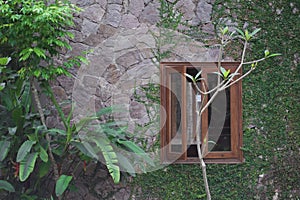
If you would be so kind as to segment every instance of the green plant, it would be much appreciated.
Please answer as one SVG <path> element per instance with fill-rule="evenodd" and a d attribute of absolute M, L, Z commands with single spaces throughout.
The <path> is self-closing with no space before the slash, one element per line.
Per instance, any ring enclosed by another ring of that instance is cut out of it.
<path fill-rule="evenodd" d="M 299 171 L 299 127 L 299 97 L 300 86 L 299 71 L 300 67 L 299 62 L 299 22 L 299 2 L 291 0 L 287 1 L 252 1 L 216 0 L 213 6 L 213 21 L 216 26 L 216 33 L 221 21 L 221 27 L 226 26 L 225 21 L 232 29 L 232 24 L 238 24 L 238 27 L 245 27 L 249 30 L 259 27 L 264 28 L 258 33 L 259 39 L 253 40 L 246 56 L 246 60 L 252 60 L 258 57 L 264 56 L 263 48 L 267 47 L 273 51 L 282 53 L 282 55 L 273 59 L 268 59 L 260 63 L 243 82 L 243 147 L 245 162 L 240 165 L 224 165 L 214 164 L 206 165 L 211 192 L 216 199 L 225 200 L 256 199 L 272 199 L 277 189 L 279 199 L 299 199 L 300 176 Z M 167 168 L 148 174 L 138 176 L 134 184 L 141 186 L 143 193 L 139 197 L 143 199 L 149 198 L 166 199 L 194 199 L 197 194 L 205 193 L 204 188 L 198 186 L 203 183 L 196 165 L 172 165 Z M 237 43 L 230 43 L 224 51 L 234 58 L 239 58 L 241 45 Z M 259 183 L 258 176 L 265 175 Z"/>
<path fill-rule="evenodd" d="M 261 29 L 256 29 L 252 32 L 245 30 L 236 29 L 237 34 L 236 36 L 234 31 L 230 33 L 228 27 L 220 28 L 220 46 L 218 64 L 218 72 L 215 73 L 218 75 L 218 82 L 215 88 L 209 90 L 205 90 L 205 85 L 208 81 L 201 77 L 201 69 L 194 77 L 188 74 L 185 74 L 193 83 L 196 88 L 198 92 L 206 98 L 209 93 L 211 96 L 207 102 L 203 101 L 200 106 L 199 110 L 196 111 L 197 119 L 196 133 L 200 132 L 201 122 L 201 117 L 203 112 L 209 107 L 216 97 L 220 92 L 225 90 L 237 82 L 240 81 L 250 74 L 257 67 L 258 63 L 263 61 L 268 58 L 281 55 L 278 53 L 272 54 L 267 50 L 264 51 L 264 55 L 262 58 L 251 61 L 245 61 L 245 57 L 247 48 L 249 43 L 260 30 Z M 239 66 L 234 72 L 230 72 L 230 70 L 225 70 L 221 65 L 221 60 L 224 54 L 223 50 L 227 44 L 235 39 L 241 39 L 243 43 L 243 48 L 242 52 Z M 207 199 L 210 200 L 211 196 L 207 178 L 206 165 L 203 159 L 205 153 L 203 149 L 209 142 L 205 137 L 203 143 L 201 143 L 200 135 L 196 134 L 197 146 L 198 154 L 202 171 Z M 244 67 L 244 72 L 247 65 L 250 66 L 243 74 L 239 74 L 240 70 Z M 200 82 L 203 86 L 204 90 L 198 86 L 197 82 Z M 235 79 L 238 74 L 240 76 Z"/>
<path fill-rule="evenodd" d="M 68 1 L 57 1 L 50 3 L 46 1 L 18 0 L 15 1 L 0 1 L 0 18 L 2 23 L 0 27 L 0 48 L 2 56 L 11 56 L 12 60 L 6 69 L 3 65 L 7 65 L 10 59 L 6 58 L 1 59 L 1 73 L 5 73 L 5 78 L 1 78 L 1 127 L 1 155 L 1 172 L 5 180 L 1 180 L 1 188 L 9 192 L 15 192 L 15 194 L 7 194 L 17 197 L 35 199 L 40 195 L 38 190 L 42 181 L 47 181 L 45 176 L 53 171 L 53 178 L 56 183 L 55 194 L 60 200 L 72 179 L 70 168 L 67 161 L 70 157 L 86 162 L 100 159 L 100 154 L 104 156 L 104 161 L 114 181 L 119 183 L 121 167 L 129 169 L 133 176 L 135 172 L 134 167 L 124 154 L 118 153 L 115 147 L 119 147 L 135 154 L 141 162 L 152 164 L 151 158 L 145 156 L 143 150 L 127 139 L 125 128 L 113 122 L 104 122 L 96 128 L 92 126 L 100 122 L 99 116 L 107 114 L 113 110 L 109 108 L 102 110 L 94 116 L 88 116 L 73 125 L 72 118 L 72 110 L 66 117 L 60 105 L 56 100 L 49 81 L 61 75 L 70 76 L 68 69 L 74 66 L 79 66 L 82 62 L 87 63 L 86 59 L 81 56 L 71 58 L 60 65 L 55 64 L 55 58 L 59 56 L 61 51 L 71 49 L 68 40 L 74 36 L 68 31 L 73 25 L 73 14 L 81 10 Z M 40 102 L 40 92 L 39 87 L 46 94 L 55 107 L 64 126 L 64 129 L 48 129 L 46 122 L 47 111 Z M 82 132 L 90 132 L 93 127 L 97 135 L 89 133 L 89 137 L 80 137 Z M 31 180 L 34 180 L 35 184 L 31 185 Z M 11 184 L 6 180 L 12 180 Z"/>

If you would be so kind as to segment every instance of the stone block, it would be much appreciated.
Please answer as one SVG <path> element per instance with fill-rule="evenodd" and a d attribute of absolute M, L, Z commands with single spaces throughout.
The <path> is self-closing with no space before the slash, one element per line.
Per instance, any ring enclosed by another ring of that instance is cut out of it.
<path fill-rule="evenodd" d="M 132 51 L 128 52 L 122 55 L 116 59 L 116 63 L 121 66 L 123 66 L 126 70 L 130 68 L 131 66 L 140 62 L 141 62 L 141 58 L 138 51 Z"/>
<path fill-rule="evenodd" d="M 134 15 L 130 14 L 125 14 L 127 15 L 123 15 L 120 26 L 125 28 L 130 29 L 135 28 L 139 26 L 139 22 L 137 18 Z"/>
<path fill-rule="evenodd" d="M 204 0 L 200 0 L 197 6 L 197 8 L 196 13 L 198 17 L 202 23 L 207 23 L 211 21 L 212 5 L 208 3 Z"/>
<path fill-rule="evenodd" d="M 93 5 L 92 5 L 88 7 L 84 8 L 84 10 L 81 14 L 83 18 L 86 18 L 94 22 L 100 23 L 105 13 L 105 11 L 99 4 L 95 4 Z"/>
<path fill-rule="evenodd" d="M 144 1 L 142 0 L 129 0 L 129 12 L 131 12 L 134 16 L 139 17 L 144 8 Z"/>
<path fill-rule="evenodd" d="M 156 3 L 149 3 L 142 12 L 139 19 L 140 19 L 140 22 L 143 23 L 156 24 L 159 20 L 160 19 L 159 14 L 159 9 L 158 11 L 159 6 L 160 6 L 158 2 Z"/>

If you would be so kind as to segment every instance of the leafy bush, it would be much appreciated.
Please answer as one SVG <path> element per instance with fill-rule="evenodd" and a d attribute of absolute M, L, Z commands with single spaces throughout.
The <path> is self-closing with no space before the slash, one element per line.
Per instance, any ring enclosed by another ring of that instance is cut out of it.
<path fill-rule="evenodd" d="M 0 161 L 0 198 L 23 199 L 33 199 L 56 196 L 61 199 L 68 186 L 73 179 L 72 169 L 75 162 L 84 163 L 83 169 L 87 161 L 99 161 L 101 156 L 116 184 L 120 181 L 120 167 L 135 176 L 135 167 L 125 155 L 116 151 L 117 148 L 121 148 L 126 152 L 133 152 L 142 163 L 153 164 L 150 158 L 144 155 L 144 151 L 126 137 L 126 127 L 113 121 L 101 121 L 100 116 L 105 115 L 110 115 L 113 111 L 112 107 L 103 109 L 93 116 L 87 116 L 76 123 L 72 121 L 72 111 L 65 115 L 50 86 L 50 80 L 62 75 L 70 75 L 68 69 L 75 66 L 79 66 L 87 61 L 84 57 L 80 56 L 70 58 L 61 65 L 54 63 L 62 51 L 71 49 L 68 40 L 74 36 L 68 31 L 73 25 L 73 14 L 81 10 L 68 1 L 57 1 L 51 2 L 40 0 L 22 0 L 4 1 L 0 0 L 0 19 L 2 23 L 0 27 L 0 56 L 8 56 L 0 59 Z M 45 93 L 54 106 L 64 126 L 60 129 L 49 129 L 46 125 L 46 110 L 40 102 L 41 92 Z M 43 183 L 56 181 L 55 188 L 43 188 Z"/>

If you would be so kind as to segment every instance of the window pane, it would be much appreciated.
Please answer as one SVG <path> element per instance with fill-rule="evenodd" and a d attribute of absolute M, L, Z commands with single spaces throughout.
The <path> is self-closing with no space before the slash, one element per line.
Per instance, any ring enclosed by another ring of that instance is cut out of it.
<path fill-rule="evenodd" d="M 187 79 L 186 84 L 186 101 L 187 107 L 186 105 L 186 110 L 187 138 L 187 157 L 198 157 L 196 138 L 197 115 L 196 111 L 199 111 L 201 104 L 201 96 L 192 82 L 189 78 L 185 78 Z M 188 68 L 187 70 L 187 74 L 192 75 L 194 78 L 201 69 L 200 68 L 196 68 L 192 67 L 194 68 Z M 199 138 L 201 138 L 201 127 L 198 133 L 199 134 Z M 200 82 L 201 81 L 197 82 L 198 87 L 200 88 Z M 201 76 L 197 77 L 201 79 Z M 200 123 L 200 118 L 199 121 Z"/>
<path fill-rule="evenodd" d="M 181 114 L 182 88 L 181 79 L 182 77 L 180 73 L 174 73 L 170 74 L 171 94 L 171 101 L 170 99 L 171 107 L 171 152 L 182 152 L 182 141 Z"/>
<path fill-rule="evenodd" d="M 209 116 L 208 123 L 208 151 L 231 151 L 231 146 L 230 113 L 230 89 L 226 89 L 226 91 L 219 92 L 219 93 L 215 98 L 213 102 L 208 109 L 208 118 Z M 218 75 L 210 73 L 208 76 L 208 86 L 209 90 L 210 90 L 216 87 L 218 82 Z M 214 93 L 211 93 L 208 98 L 212 97 Z"/>

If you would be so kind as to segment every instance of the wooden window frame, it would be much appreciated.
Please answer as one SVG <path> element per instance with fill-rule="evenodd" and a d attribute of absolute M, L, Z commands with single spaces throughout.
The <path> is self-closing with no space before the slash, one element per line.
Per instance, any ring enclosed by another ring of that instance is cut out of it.
<path fill-rule="evenodd" d="M 182 77 L 177 81 L 182 85 L 186 85 L 187 78 L 184 75 L 188 69 L 196 68 L 202 70 L 201 76 L 206 80 L 207 74 L 212 73 L 217 71 L 217 62 L 164 62 L 160 63 L 161 85 L 160 91 L 161 97 L 161 105 L 163 109 L 161 109 L 161 130 L 160 134 L 161 146 L 161 157 L 162 163 L 199 163 L 199 157 L 191 157 L 187 156 L 187 128 L 186 97 L 186 87 L 181 86 L 181 96 L 178 101 L 181 101 L 180 116 L 181 121 L 179 129 L 181 130 L 182 136 L 180 141 L 181 143 L 181 152 L 172 152 L 170 142 L 172 139 L 171 133 L 175 131 L 172 122 L 172 114 L 174 119 L 174 116 L 171 106 L 172 102 L 172 93 L 170 89 L 172 83 L 170 79 L 172 73 L 179 73 Z M 205 148 L 204 159 L 206 163 L 239 163 L 243 162 L 243 153 L 241 149 L 242 145 L 242 139 L 243 135 L 242 130 L 242 82 L 238 80 L 238 82 L 230 86 L 230 144 L 230 151 L 210 151 L 209 153 L 207 148 Z M 208 109 L 206 109 L 201 117 L 201 134 L 201 140 L 203 141 L 207 133 L 209 136 L 208 121 Z M 227 70 L 230 69 L 232 73 L 236 70 L 240 63 L 238 62 L 222 62 L 221 66 Z M 237 74 L 234 79 L 240 78 L 241 69 L 238 76 Z M 205 101 L 202 95 L 201 99 Z"/>

